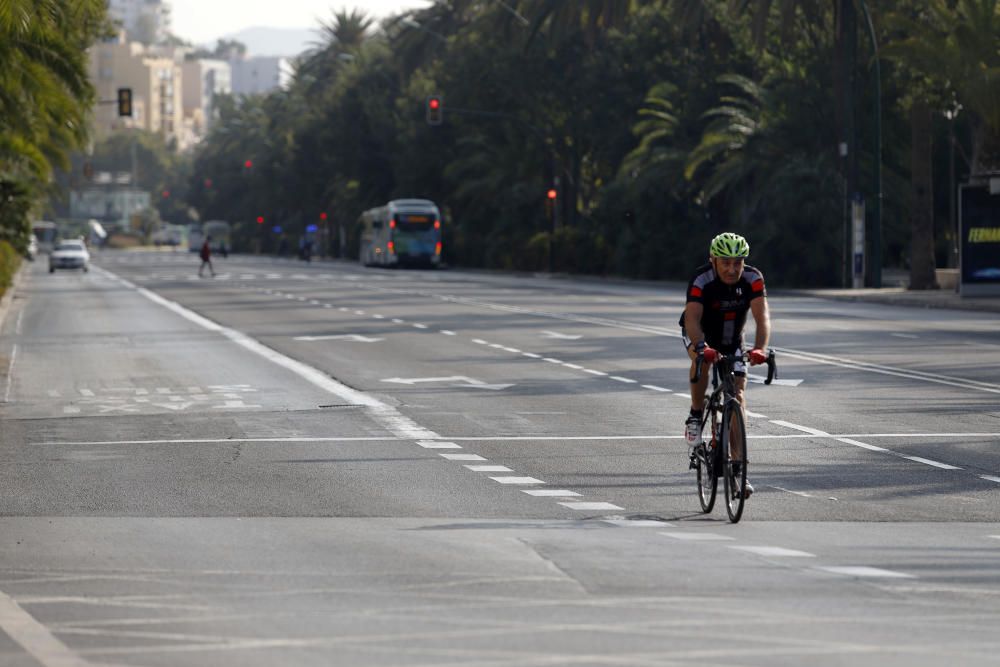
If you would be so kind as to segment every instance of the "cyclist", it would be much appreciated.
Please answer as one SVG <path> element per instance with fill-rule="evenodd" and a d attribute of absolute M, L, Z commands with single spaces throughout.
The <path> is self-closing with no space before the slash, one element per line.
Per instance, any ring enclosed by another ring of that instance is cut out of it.
<path fill-rule="evenodd" d="M 763 364 L 767 359 L 766 350 L 770 334 L 770 323 L 763 274 L 757 269 L 744 263 L 750 252 L 745 237 L 728 232 L 717 235 L 710 243 L 709 262 L 696 270 L 688 285 L 685 309 L 680 319 L 682 338 L 691 361 L 690 377 L 694 377 L 696 356 L 703 355 L 704 363 L 700 381 L 691 384 L 691 409 L 685 424 L 685 437 L 691 454 L 701 439 L 701 424 L 709 375 L 708 370 L 719 354 L 743 353 L 743 331 L 748 310 L 752 312 L 756 325 L 754 345 L 749 355 L 750 365 Z M 745 409 L 744 393 L 746 382 L 744 363 L 738 363 L 735 367 L 737 398 Z M 754 491 L 748 480 L 745 491 L 745 498 Z M 733 455 L 740 456 L 743 452 L 736 451 Z"/>

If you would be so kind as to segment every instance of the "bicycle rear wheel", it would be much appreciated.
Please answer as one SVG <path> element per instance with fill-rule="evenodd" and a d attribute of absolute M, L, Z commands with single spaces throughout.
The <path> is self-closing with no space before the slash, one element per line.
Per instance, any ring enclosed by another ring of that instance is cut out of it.
<path fill-rule="evenodd" d="M 717 413 L 710 409 L 709 414 L 710 442 L 704 442 L 696 448 L 695 452 L 699 498 L 703 512 L 708 513 L 712 511 L 716 499 L 718 483 L 718 477 L 716 473 L 716 461 L 718 457 L 718 426 Z"/>
<path fill-rule="evenodd" d="M 723 421 L 723 462 L 724 491 L 727 513 L 731 522 L 736 523 L 740 521 L 744 507 L 747 469 L 747 452 L 745 423 L 741 409 L 731 404 L 724 410 Z M 734 440 L 738 441 L 737 448 L 740 452 L 740 457 L 733 456 Z M 734 422 L 738 430 L 738 435 L 733 434 L 733 426 Z"/>

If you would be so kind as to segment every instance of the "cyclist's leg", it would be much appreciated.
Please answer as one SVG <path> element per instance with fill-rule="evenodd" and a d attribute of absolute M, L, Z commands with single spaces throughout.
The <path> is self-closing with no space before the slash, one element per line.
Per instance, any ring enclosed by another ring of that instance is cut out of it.
<path fill-rule="evenodd" d="M 710 375 L 710 364 L 704 363 L 702 367 L 702 373 L 700 379 L 695 383 L 690 383 L 691 405 L 692 412 L 700 413 L 704 410 L 705 397 Z M 693 343 L 688 336 L 683 326 L 681 330 L 683 344 L 691 361 L 689 372 L 689 382 L 696 372 L 695 362 L 697 355 Z"/>
<path fill-rule="evenodd" d="M 736 392 L 736 397 L 740 405 L 743 419 L 742 422 L 734 419 L 732 421 L 734 449 L 733 454 L 734 458 L 740 458 L 742 455 L 742 433 L 740 433 L 740 423 L 744 423 L 746 419 L 746 405 L 745 390 L 747 381 L 746 378 L 746 367 L 744 362 L 738 362 L 734 367 L 734 384 Z M 735 353 L 743 354 L 743 348 L 738 348 Z"/>

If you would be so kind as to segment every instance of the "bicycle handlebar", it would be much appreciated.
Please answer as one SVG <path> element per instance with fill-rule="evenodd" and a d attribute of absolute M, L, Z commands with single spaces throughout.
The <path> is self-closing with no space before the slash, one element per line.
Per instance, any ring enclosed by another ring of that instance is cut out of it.
<path fill-rule="evenodd" d="M 766 364 L 768 369 L 767 376 L 764 382 L 765 385 L 770 385 L 777 376 L 777 372 L 774 349 L 769 349 Z M 700 380 L 704 363 L 704 357 L 703 353 L 699 353 L 696 358 L 695 363 L 695 376 L 690 380 L 692 384 L 696 383 Z M 737 361 L 747 361 L 748 356 L 745 352 L 744 354 L 720 355 L 720 360 L 724 360 L 730 363 L 734 363 Z"/>

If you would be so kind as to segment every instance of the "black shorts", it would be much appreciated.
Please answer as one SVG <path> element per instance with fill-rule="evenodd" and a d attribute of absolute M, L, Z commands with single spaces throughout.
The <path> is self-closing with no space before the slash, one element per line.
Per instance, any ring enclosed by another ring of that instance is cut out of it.
<path fill-rule="evenodd" d="M 742 344 L 735 347 L 719 347 L 717 348 L 709 343 L 710 346 L 724 354 L 735 354 L 744 355 Z M 687 335 L 685 327 L 681 326 L 681 331 L 682 341 L 686 350 L 690 349 L 694 342 Z M 746 367 L 744 361 L 739 361 L 734 366 L 734 374 L 738 376 L 746 376 Z"/>

